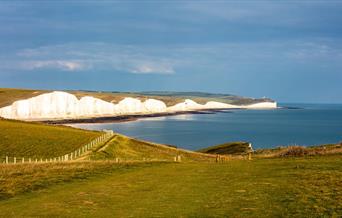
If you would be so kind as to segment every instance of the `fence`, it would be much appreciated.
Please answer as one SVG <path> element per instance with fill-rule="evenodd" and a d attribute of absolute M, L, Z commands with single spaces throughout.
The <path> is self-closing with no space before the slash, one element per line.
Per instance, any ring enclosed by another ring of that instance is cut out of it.
<path fill-rule="evenodd" d="M 61 156 L 49 158 L 41 158 L 19 157 L 11 157 L 7 156 L 3 157 L 0 157 L 0 164 L 2 163 L 7 164 L 28 163 L 58 162 L 65 161 L 69 161 L 76 160 L 95 147 L 108 141 L 114 134 L 112 130 L 104 130 L 104 134 L 85 145 L 70 153 Z"/>

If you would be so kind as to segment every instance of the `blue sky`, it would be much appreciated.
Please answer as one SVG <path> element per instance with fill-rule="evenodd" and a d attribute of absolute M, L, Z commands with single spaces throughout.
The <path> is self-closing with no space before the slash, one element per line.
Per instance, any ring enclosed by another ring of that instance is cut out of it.
<path fill-rule="evenodd" d="M 0 87 L 16 87 L 42 89 L 75 89 L 121 91 L 167 90 L 172 91 L 201 91 L 219 93 L 228 93 L 256 97 L 268 96 L 280 102 L 311 102 L 342 103 L 342 1 L 121 1 L 0 1 Z"/>

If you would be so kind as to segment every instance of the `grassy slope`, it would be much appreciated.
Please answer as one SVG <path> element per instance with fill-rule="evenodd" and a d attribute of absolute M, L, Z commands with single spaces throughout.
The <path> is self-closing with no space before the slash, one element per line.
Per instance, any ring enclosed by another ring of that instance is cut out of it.
<path fill-rule="evenodd" d="M 0 108 L 11 104 L 15 101 L 30 98 L 47 92 L 49 91 L 35 90 L 30 90 L 18 89 L 4 88 L 0 88 Z"/>
<path fill-rule="evenodd" d="M 342 159 L 340 154 L 335 156 L 317 156 L 308 158 L 260 159 L 252 161 L 237 160 L 222 164 L 208 163 L 193 163 L 167 164 L 155 163 L 148 166 L 122 167 L 109 167 L 96 176 L 90 177 L 84 181 L 66 182 L 62 184 L 51 186 L 43 192 L 34 192 L 21 195 L 11 199 L 0 201 L 1 216 L 9 217 L 14 215 L 19 217 L 38 216 L 91 217 L 225 217 L 316 217 L 324 216 L 329 217 L 338 217 L 342 215 Z M 59 178 L 58 173 L 50 174 L 54 177 Z M 66 174 L 73 174 L 71 170 L 66 170 Z M 43 169 L 34 167 L 33 171 Z M 22 166 L 18 165 L 14 167 L 20 168 Z M 97 173 L 94 167 L 93 173 Z M 4 184 L 0 182 L 1 188 Z"/>
<path fill-rule="evenodd" d="M 116 164 L 106 161 L 98 161 L 96 162 L 87 161 L 83 162 L 68 162 L 50 163 L 3 165 L 0 168 L 0 201 L 6 199 L 16 196 L 23 193 L 35 191 L 46 188 L 52 185 L 63 183 L 73 182 L 91 178 L 95 176 L 100 176 L 115 171 L 126 172 L 136 168 L 137 167 L 143 167 L 150 166 L 151 163 L 140 164 L 134 163 Z"/>
<path fill-rule="evenodd" d="M 128 137 L 120 134 L 116 134 L 110 142 L 105 146 L 99 149 L 91 155 L 91 159 L 98 160 L 105 160 L 103 159 L 112 160 L 118 157 L 120 160 L 139 161 L 146 160 L 169 161 L 173 161 L 175 156 L 180 155 L 183 162 L 184 161 L 214 161 L 215 156 L 198 153 L 176 148 L 154 143 L 139 140 Z"/>
<path fill-rule="evenodd" d="M 8 120 L 4 120 L 0 119 L 0 156 L 4 156 L 7 155 L 13 157 L 13 156 L 20 157 L 53 157 L 65 154 L 71 152 L 87 143 L 101 134 L 100 132 L 82 130 L 69 127 L 59 126 L 54 126 L 42 124 Z"/>
<path fill-rule="evenodd" d="M 198 152 L 212 154 L 246 154 L 249 152 L 251 152 L 251 150 L 249 147 L 249 143 L 247 142 L 228 142 L 230 143 L 226 143 L 218 145 L 212 146 L 198 150 Z"/>
<path fill-rule="evenodd" d="M 317 146 L 310 146 L 306 147 L 302 146 L 292 146 L 280 147 L 268 149 L 259 149 L 253 152 L 253 156 L 258 158 L 279 157 L 285 157 L 306 156 L 324 155 L 331 154 L 342 154 L 342 143 L 337 143 L 339 144 L 328 144 Z"/>

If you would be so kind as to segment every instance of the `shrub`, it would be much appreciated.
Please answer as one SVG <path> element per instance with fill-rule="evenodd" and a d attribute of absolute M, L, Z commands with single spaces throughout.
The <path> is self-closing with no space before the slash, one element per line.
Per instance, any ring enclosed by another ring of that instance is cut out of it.
<path fill-rule="evenodd" d="M 284 150 L 280 152 L 278 156 L 281 157 L 297 157 L 304 156 L 309 154 L 308 150 L 304 147 L 300 146 L 290 146 Z"/>

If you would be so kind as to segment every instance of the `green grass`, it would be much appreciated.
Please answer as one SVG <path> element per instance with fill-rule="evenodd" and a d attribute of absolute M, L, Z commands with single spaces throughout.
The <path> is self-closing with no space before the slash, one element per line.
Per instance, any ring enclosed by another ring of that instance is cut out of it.
<path fill-rule="evenodd" d="M 179 155 L 183 161 L 215 161 L 215 156 L 204 154 L 176 148 L 160 144 L 153 143 L 139 140 L 132 138 L 119 134 L 115 134 L 111 141 L 101 148 L 92 153 L 90 157 L 93 160 L 113 160 L 117 158 L 121 160 L 138 161 L 146 160 L 165 161 L 173 161 L 175 156 Z"/>
<path fill-rule="evenodd" d="M 32 157 L 43 158 L 54 157 L 68 153 L 86 144 L 93 139 L 101 135 L 100 132 L 82 130 L 69 127 L 59 126 L 53 126 L 44 124 L 0 119 L 0 157 L 8 155 L 8 156 L 25 157 Z"/>
<path fill-rule="evenodd" d="M 159 163 L 125 166 L 119 165 L 110 165 L 99 172 L 95 172 L 102 167 L 90 169 L 97 175 L 78 180 L 68 180 L 62 183 L 52 184 L 37 191 L 22 194 L 10 199 L 0 201 L 1 216 L 8 217 L 35 217 L 39 216 L 78 217 L 340 217 L 342 213 L 342 160 L 341 155 L 327 155 L 304 158 L 285 158 L 258 159 L 251 161 L 237 160 L 226 163 L 171 163 L 167 164 Z M 53 177 L 59 177 L 58 173 L 49 174 Z M 46 178 L 41 178 L 41 183 L 45 185 Z M 74 174 L 66 169 L 64 174 Z"/>
<path fill-rule="evenodd" d="M 212 154 L 228 155 L 235 154 L 246 154 L 252 151 L 250 147 L 248 142 L 228 142 L 230 143 L 226 143 L 218 145 L 212 146 L 198 150 L 198 152 Z"/>
<path fill-rule="evenodd" d="M 341 144 L 302 148 L 284 148 L 255 151 L 252 161 L 242 160 L 240 155 L 231 155 L 231 161 L 216 164 L 215 155 L 198 153 L 158 144 L 142 141 L 116 134 L 109 142 L 90 153 L 88 157 L 95 161 L 82 161 L 48 164 L 20 164 L 0 165 L 0 217 L 342 217 L 342 159 Z M 99 136 L 99 132 L 87 131 L 66 127 L 0 119 L 0 155 L 49 157 L 61 155 L 72 151 Z M 244 153 L 247 143 L 234 143 L 211 147 L 203 152 L 226 153 Z M 177 154 L 182 157 L 182 163 L 176 163 L 172 160 Z M 114 158 L 131 162 L 115 164 Z M 141 160 L 148 160 L 153 162 L 141 162 Z"/>
<path fill-rule="evenodd" d="M 316 146 L 307 146 L 309 147 L 301 146 L 291 146 L 281 147 L 266 149 L 260 149 L 256 150 L 253 152 L 253 156 L 258 158 L 273 157 L 284 157 L 305 156 L 325 155 L 334 154 L 342 154 L 342 143 L 338 143 L 336 144 L 327 144 Z"/>
<path fill-rule="evenodd" d="M 16 89 L 8 88 L 0 88 L 0 108 L 6 106 L 10 105 L 14 102 L 18 100 L 21 100 L 33 97 L 47 92 L 49 91 L 35 90 Z"/>
<path fill-rule="evenodd" d="M 1 165 L 0 172 L 0 200 L 8 199 L 22 193 L 37 191 L 48 187 L 52 185 L 63 183 L 73 182 L 87 179 L 92 177 L 105 175 L 114 171 L 120 171 L 125 172 L 133 169 L 136 167 L 142 167 L 151 165 L 151 163 L 140 164 L 134 163 L 130 163 L 114 164 L 113 162 L 103 161 L 98 161 L 94 162 L 90 161 L 83 161 L 81 162 L 67 162 L 49 163 L 27 164 L 19 164 Z"/>

